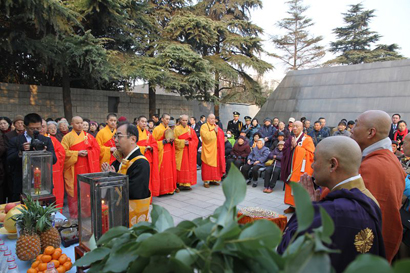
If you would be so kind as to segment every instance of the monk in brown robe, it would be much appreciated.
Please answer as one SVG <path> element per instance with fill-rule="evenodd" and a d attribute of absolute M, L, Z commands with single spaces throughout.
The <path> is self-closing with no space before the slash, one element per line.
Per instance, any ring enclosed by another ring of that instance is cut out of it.
<path fill-rule="evenodd" d="M 362 151 L 362 163 L 359 172 L 363 177 L 366 187 L 375 197 L 379 203 L 382 213 L 382 230 L 387 259 L 390 263 L 398 250 L 402 239 L 403 229 L 400 214 L 401 201 L 405 186 L 405 174 L 399 162 L 391 149 L 391 141 L 388 137 L 391 123 L 389 115 L 386 112 L 377 110 L 371 110 L 365 112 L 358 117 L 355 125 L 351 131 L 351 136 L 359 145 Z"/>

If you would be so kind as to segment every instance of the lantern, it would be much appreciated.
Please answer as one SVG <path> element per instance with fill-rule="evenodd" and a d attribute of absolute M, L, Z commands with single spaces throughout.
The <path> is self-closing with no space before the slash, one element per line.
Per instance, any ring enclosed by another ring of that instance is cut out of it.
<path fill-rule="evenodd" d="M 22 159 L 23 183 L 22 191 L 23 195 L 31 195 L 34 200 L 44 201 L 48 204 L 55 202 L 55 198 L 52 193 L 52 189 L 53 157 L 52 153 L 48 151 L 24 151 Z"/>
<path fill-rule="evenodd" d="M 86 251 L 90 251 L 90 242 L 97 242 L 101 236 L 111 228 L 118 226 L 129 227 L 129 193 L 128 176 L 122 174 L 111 172 L 83 174 L 77 176 L 78 186 L 78 212 L 79 242 L 81 247 Z"/>

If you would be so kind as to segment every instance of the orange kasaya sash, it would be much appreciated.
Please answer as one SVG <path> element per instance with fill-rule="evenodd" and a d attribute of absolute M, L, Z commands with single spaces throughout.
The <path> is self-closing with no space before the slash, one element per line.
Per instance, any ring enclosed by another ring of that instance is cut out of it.
<path fill-rule="evenodd" d="M 177 169 L 179 180 L 176 182 L 183 183 L 189 183 L 194 186 L 197 182 L 197 155 L 198 139 L 195 132 L 192 128 L 189 128 L 189 131 L 179 136 L 178 135 L 178 139 L 185 140 L 189 140 L 189 145 L 185 146 L 183 151 L 182 160 L 179 172 Z M 183 171 L 188 171 L 188 177 L 183 177 L 185 172 Z M 184 181 L 178 181 L 182 179 Z"/>
<path fill-rule="evenodd" d="M 158 167 L 159 166 L 158 155 L 158 146 L 157 142 L 149 132 L 147 130 L 147 138 L 142 140 L 138 140 L 137 144 L 140 148 L 141 151 L 147 160 L 150 164 L 150 178 L 149 187 L 152 196 L 159 196 L 160 186 L 160 179 Z M 145 148 L 149 145 L 152 149 L 153 150 L 147 149 Z"/>

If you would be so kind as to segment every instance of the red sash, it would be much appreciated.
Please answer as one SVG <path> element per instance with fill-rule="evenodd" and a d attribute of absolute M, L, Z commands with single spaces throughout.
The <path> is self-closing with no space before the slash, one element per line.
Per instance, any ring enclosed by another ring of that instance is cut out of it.
<path fill-rule="evenodd" d="M 187 140 L 189 141 L 189 145 L 185 146 L 184 148 L 181 166 L 181 170 L 178 173 L 178 183 L 189 183 L 194 186 L 197 182 L 197 159 L 198 139 L 195 132 L 191 127 L 190 131 L 186 133 L 179 136 L 178 139 Z"/>
<path fill-rule="evenodd" d="M 137 145 L 141 147 L 145 147 L 150 146 L 153 150 L 145 149 L 144 154 L 150 164 L 150 180 L 149 187 L 152 196 L 159 196 L 160 186 L 160 178 L 158 168 L 158 146 L 157 142 L 149 132 L 147 130 L 147 139 L 138 141 Z"/>
<path fill-rule="evenodd" d="M 105 147 L 108 147 L 113 148 L 111 147 L 116 147 L 114 140 L 112 138 L 105 143 L 104 144 Z M 110 165 L 116 160 L 115 157 L 114 158 L 112 151 L 111 153 L 110 161 L 109 163 Z"/>

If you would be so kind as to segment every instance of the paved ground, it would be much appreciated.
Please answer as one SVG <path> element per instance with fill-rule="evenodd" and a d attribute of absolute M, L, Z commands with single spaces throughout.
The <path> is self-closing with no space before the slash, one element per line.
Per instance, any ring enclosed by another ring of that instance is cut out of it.
<path fill-rule="evenodd" d="M 198 184 L 192 187 L 192 191 L 182 191 L 173 195 L 154 197 L 153 202 L 154 204 L 159 205 L 167 209 L 173 217 L 176 224 L 184 220 L 191 220 L 203 216 L 207 216 L 213 213 L 216 208 L 223 204 L 225 198 L 222 190 L 222 186 L 213 186 L 204 189 L 200 171 L 198 171 Z M 252 207 L 258 207 L 271 210 L 281 214 L 288 206 L 283 203 L 284 197 L 283 182 L 279 180 L 273 192 L 269 194 L 263 193 L 263 181 L 260 177 L 258 184 L 258 187 L 254 188 L 250 185 L 247 186 L 247 190 L 245 200 L 238 206 L 239 208 L 251 206 Z M 287 215 L 289 219 L 291 215 Z"/>

